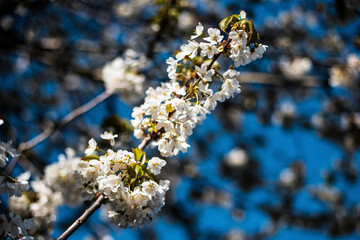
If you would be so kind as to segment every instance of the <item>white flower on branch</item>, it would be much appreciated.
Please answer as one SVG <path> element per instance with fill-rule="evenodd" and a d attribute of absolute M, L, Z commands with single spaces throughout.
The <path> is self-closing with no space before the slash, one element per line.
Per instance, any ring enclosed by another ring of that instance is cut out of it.
<path fill-rule="evenodd" d="M 157 157 L 153 157 L 153 158 L 149 160 L 147 167 L 148 170 L 155 175 L 159 175 L 161 171 L 161 168 L 165 166 L 166 165 L 166 161 Z"/>
<path fill-rule="evenodd" d="M 236 31 L 231 31 L 229 34 L 229 38 L 232 40 L 230 45 L 233 46 L 231 47 L 238 46 L 240 48 L 244 49 L 246 48 L 247 40 L 248 36 L 246 32 L 242 30 L 234 30 Z"/>
<path fill-rule="evenodd" d="M 92 154 L 96 151 L 97 145 L 97 143 L 93 138 L 88 141 L 89 146 L 88 147 L 85 151 L 85 153 L 84 151 L 85 155 L 87 155 L 87 156 Z"/>
<path fill-rule="evenodd" d="M 37 235 L 47 236 L 51 233 L 53 225 L 56 219 L 58 205 L 61 203 L 61 195 L 59 192 L 55 192 L 47 186 L 43 181 L 38 180 L 31 182 L 32 191 L 23 192 L 23 196 L 14 198 L 15 197 L 10 198 L 9 203 L 10 210 L 24 218 L 34 218 L 35 231 Z"/>
<path fill-rule="evenodd" d="M 166 62 L 168 65 L 167 70 L 169 78 L 169 79 L 174 80 L 176 80 L 176 76 L 177 64 L 178 61 L 171 57 L 170 58 L 166 60 Z"/>
<path fill-rule="evenodd" d="M 210 28 L 209 27 L 208 32 L 209 37 L 204 38 L 204 40 L 210 42 L 211 44 L 215 44 L 219 42 L 221 42 L 224 37 L 220 34 L 220 30 L 216 28 Z"/>
<path fill-rule="evenodd" d="M 177 155 L 180 151 L 185 153 L 190 145 L 187 142 L 188 137 L 193 133 L 193 128 L 205 118 L 207 113 L 215 108 L 218 101 L 223 101 L 240 92 L 239 79 L 239 72 L 233 69 L 227 70 L 220 79 L 221 74 L 210 65 L 202 62 L 201 67 L 195 64 L 187 69 L 191 69 L 187 75 L 183 75 L 195 81 L 191 87 L 184 84 L 182 86 L 173 78 L 169 83 L 162 83 L 161 87 L 154 88 L 149 88 L 146 92 L 144 104 L 139 107 L 134 108 L 131 122 L 134 127 L 134 133 L 135 137 L 142 139 L 150 132 L 158 134 L 159 139 L 151 144 L 157 146 L 162 156 L 171 157 L 169 156 Z M 191 58 L 195 58 L 200 45 L 194 41 L 190 41 L 186 44 L 181 46 L 181 51 L 177 56 L 177 61 L 170 57 L 167 62 L 170 66 L 168 68 L 168 72 L 172 72 L 176 71 L 175 66 L 187 55 Z M 218 29 L 212 29 L 208 31 L 212 40 L 208 39 L 209 43 L 199 43 L 204 52 L 202 56 L 210 58 L 214 57 L 214 54 L 219 54 L 215 45 L 223 37 L 219 35 Z M 212 82 L 213 78 L 223 81 L 220 91 L 214 93 L 209 84 Z M 237 56 L 235 61 L 242 61 Z M 245 50 L 249 52 L 246 56 L 250 56 L 250 50 Z M 244 37 L 246 42 L 246 34 L 242 34 Z M 208 50 L 215 51 L 209 54 Z M 251 61 L 248 57 L 246 61 Z"/>
<path fill-rule="evenodd" d="M 202 67 L 195 66 L 195 68 L 197 71 L 197 75 L 199 75 L 199 77 L 203 80 L 207 82 L 211 82 L 212 80 L 211 76 L 212 77 L 214 75 L 215 71 L 214 69 L 209 69 L 208 71 L 207 66 L 205 63 L 200 66 Z"/>
<path fill-rule="evenodd" d="M 199 22 L 197 26 L 196 27 L 195 32 L 194 30 L 194 35 L 191 36 L 191 40 L 198 38 L 203 32 L 204 28 L 200 22 Z"/>
<path fill-rule="evenodd" d="M 111 141 L 110 142 L 110 145 L 113 146 L 115 145 L 115 138 L 119 137 L 118 136 L 118 134 L 115 134 L 115 135 L 111 132 L 109 132 L 105 131 L 104 133 L 100 135 L 101 138 L 107 140 Z"/>
<path fill-rule="evenodd" d="M 201 42 L 200 45 L 201 50 L 200 55 L 203 57 L 208 57 L 209 59 L 213 58 L 214 54 L 218 53 L 218 51 L 216 47 L 217 46 L 212 45 L 211 43 L 207 43 Z"/>
<path fill-rule="evenodd" d="M 189 58 L 193 58 L 197 55 L 199 46 L 199 43 L 198 43 L 194 41 L 188 41 L 188 44 L 185 44 L 180 47 L 181 51 L 176 55 L 176 59 L 178 60 L 182 60 L 185 56 L 189 56 Z"/>
<path fill-rule="evenodd" d="M 224 37 L 220 34 L 220 30 L 215 28 L 208 29 L 208 37 L 204 38 L 205 42 L 200 43 L 190 40 L 180 47 L 181 51 L 174 57 L 167 60 L 170 81 L 155 88 L 149 88 L 146 92 L 146 96 L 143 104 L 133 110 L 131 123 L 134 127 L 134 136 L 143 140 L 139 147 L 131 152 L 124 150 L 113 151 L 112 149 L 100 150 L 106 154 L 99 156 L 95 155 L 85 157 L 80 161 L 78 173 L 82 180 L 83 194 L 97 199 L 91 207 L 68 229 L 72 230 L 81 225 L 81 221 L 93 213 L 101 204 L 105 204 L 108 217 L 119 226 L 124 228 L 128 227 L 133 228 L 142 227 L 153 219 L 165 203 L 165 194 L 169 187 L 169 181 L 158 181 L 155 175 L 160 174 L 162 168 L 167 163 L 163 160 L 158 158 L 148 159 L 142 149 L 152 141 L 152 146 L 157 146 L 162 156 L 170 157 L 180 152 L 186 152 L 190 146 L 187 141 L 196 125 L 204 120 L 207 113 L 214 109 L 218 101 L 224 101 L 240 91 L 239 80 L 240 73 L 231 67 L 224 72 L 217 61 L 221 54 L 231 58 L 236 66 L 244 65 L 262 56 L 266 49 L 266 45 L 261 45 L 242 24 L 232 24 L 232 29 L 236 28 L 240 31 L 232 32 L 227 41 L 222 41 Z M 110 140 L 110 144 L 114 147 L 116 135 L 106 132 L 100 138 Z M 214 91 L 209 84 L 214 78 L 221 83 L 220 90 Z M 96 149 L 96 142 L 90 140 L 86 155 L 92 154 Z M 202 36 L 203 28 L 200 22 L 192 39 Z M 219 27 L 225 32 L 224 27 L 222 23 Z M 197 56 L 200 48 L 201 58 Z M 247 34 L 251 34 L 249 40 Z M 65 237 L 69 236 L 64 232 Z M 242 17 L 246 18 L 242 12 Z M 238 29 L 242 28 L 242 32 Z"/>

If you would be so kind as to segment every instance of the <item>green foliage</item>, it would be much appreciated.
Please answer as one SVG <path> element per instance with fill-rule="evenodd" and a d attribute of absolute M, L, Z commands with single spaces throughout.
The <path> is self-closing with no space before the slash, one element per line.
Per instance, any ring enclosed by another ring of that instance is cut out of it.
<path fill-rule="evenodd" d="M 137 148 L 133 149 L 132 150 L 133 154 L 134 152 L 135 160 L 138 162 L 140 162 L 141 158 L 143 154 L 143 151 L 141 149 Z"/>
<path fill-rule="evenodd" d="M 229 28 L 230 24 L 234 23 L 240 20 L 240 16 L 235 14 L 233 15 L 232 15 L 223 19 L 219 24 L 219 26 L 220 30 L 226 33 L 227 33 L 226 30 L 227 29 Z"/>
<path fill-rule="evenodd" d="M 253 44 L 256 46 L 258 41 L 260 38 L 259 34 L 257 33 L 256 29 L 252 20 L 249 20 L 245 18 L 241 18 L 241 16 L 235 14 L 225 18 L 219 23 L 219 27 L 222 32 L 227 33 L 227 29 L 236 30 L 236 29 L 245 31 L 248 35 L 248 40 L 247 45 Z"/>
<path fill-rule="evenodd" d="M 95 160 L 93 159 L 97 160 L 100 160 L 100 157 L 96 155 L 88 155 L 90 156 L 85 156 L 81 158 L 81 160 L 86 161 Z"/>

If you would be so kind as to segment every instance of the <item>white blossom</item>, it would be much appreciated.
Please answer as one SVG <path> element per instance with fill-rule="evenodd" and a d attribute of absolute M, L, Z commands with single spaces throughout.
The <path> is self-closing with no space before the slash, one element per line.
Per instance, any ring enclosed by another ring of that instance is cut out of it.
<path fill-rule="evenodd" d="M 207 56 L 207 57 L 211 59 L 212 57 L 213 59 L 214 54 L 218 53 L 218 51 L 216 47 L 217 46 L 211 45 L 213 44 L 201 42 L 199 46 L 200 46 L 201 50 L 200 55 L 203 57 Z"/>
<path fill-rule="evenodd" d="M 215 44 L 219 42 L 221 42 L 224 37 L 220 34 L 220 30 L 216 28 L 209 28 L 208 31 L 208 35 L 210 36 L 203 39 L 205 40 L 211 43 L 211 44 Z"/>
<path fill-rule="evenodd" d="M 282 72 L 287 76 L 291 78 L 301 77 L 302 76 L 306 74 L 312 67 L 312 63 L 310 59 L 306 57 L 298 57 L 290 61 L 289 59 L 285 58 L 280 59 L 280 61 L 279 65 Z"/>
<path fill-rule="evenodd" d="M 89 146 L 88 147 L 85 151 L 84 153 L 88 156 L 92 154 L 96 151 L 97 145 L 96 141 L 92 138 L 88 141 Z"/>
<path fill-rule="evenodd" d="M 180 47 L 181 51 L 176 55 L 177 60 L 182 60 L 185 56 L 189 56 L 189 58 L 193 58 L 197 55 L 198 51 L 199 45 L 197 42 L 193 41 L 188 41 L 188 44 L 185 44 Z"/>
<path fill-rule="evenodd" d="M 161 168 L 165 166 L 166 165 L 166 161 L 161 159 L 157 157 L 152 157 L 154 158 L 150 159 L 147 165 L 147 169 L 155 175 L 159 175 L 161 171 Z"/>
<path fill-rule="evenodd" d="M 200 22 L 199 22 L 197 26 L 196 27 L 195 32 L 194 30 L 194 35 L 191 36 L 191 38 L 192 40 L 198 38 L 203 32 L 204 28 Z"/>
<path fill-rule="evenodd" d="M 107 140 L 111 141 L 110 142 L 110 145 L 113 146 L 115 145 L 115 138 L 119 137 L 118 136 L 118 134 L 115 134 L 115 135 L 111 132 L 109 132 L 105 131 L 104 133 L 100 135 L 101 138 Z"/>
<path fill-rule="evenodd" d="M 167 65 L 168 63 L 168 67 L 167 69 L 168 75 L 171 80 L 176 80 L 176 76 L 177 64 L 178 61 L 171 57 L 170 58 L 166 60 Z"/>
<path fill-rule="evenodd" d="M 27 192 L 20 197 L 13 197 L 9 199 L 9 206 L 11 211 L 23 217 L 29 217 L 33 218 L 36 232 L 38 234 L 50 234 L 54 223 L 56 219 L 58 205 L 61 203 L 61 194 L 50 189 L 42 180 L 38 180 L 31 182 L 32 191 Z"/>
<path fill-rule="evenodd" d="M 248 155 L 245 150 L 237 147 L 233 149 L 225 156 L 225 162 L 228 166 L 233 167 L 242 167 L 246 165 L 249 161 L 249 159 Z"/>
<path fill-rule="evenodd" d="M 214 69 L 209 69 L 208 71 L 207 67 L 208 68 L 206 64 L 205 63 L 200 66 L 202 67 L 195 66 L 195 68 L 197 71 L 197 76 L 198 74 L 200 78 L 205 81 L 210 82 L 212 81 L 212 78 L 210 78 L 214 75 L 215 71 Z"/>

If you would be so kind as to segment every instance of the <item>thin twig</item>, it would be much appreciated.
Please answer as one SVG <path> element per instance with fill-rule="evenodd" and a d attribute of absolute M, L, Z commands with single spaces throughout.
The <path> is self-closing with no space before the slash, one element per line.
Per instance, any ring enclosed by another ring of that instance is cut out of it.
<path fill-rule="evenodd" d="M 78 117 L 87 112 L 111 96 L 112 94 L 105 91 L 87 103 L 75 109 L 60 120 L 58 124 L 54 124 L 47 128 L 41 133 L 35 137 L 28 141 L 19 144 L 17 151 L 19 153 L 25 152 L 24 151 L 32 148 L 49 138 L 52 134 L 61 128 L 65 126 Z M 4 172 L 5 174 L 10 175 L 13 169 L 16 165 L 18 161 L 22 163 L 18 160 L 23 157 L 19 157 L 17 158 L 13 158 L 11 162 L 8 165 Z M 0 184 L 5 179 L 1 177 L 0 180 Z"/>
<path fill-rule="evenodd" d="M 69 123 L 76 118 L 90 110 L 108 98 L 113 94 L 105 91 L 87 103 L 74 110 L 61 119 L 58 124 L 50 126 L 49 128 L 45 129 L 45 131 L 40 134 L 32 139 L 24 143 L 21 143 L 18 148 L 18 152 L 20 153 L 24 151 L 32 148 L 45 140 L 53 134 L 58 129 L 63 127 Z"/>
<path fill-rule="evenodd" d="M 87 209 L 85 211 L 66 231 L 59 237 L 58 236 L 57 240 L 65 240 L 69 238 L 82 224 L 86 222 L 89 217 L 98 209 L 100 208 L 100 207 L 103 203 L 105 199 L 105 197 L 102 193 L 93 204 Z"/>

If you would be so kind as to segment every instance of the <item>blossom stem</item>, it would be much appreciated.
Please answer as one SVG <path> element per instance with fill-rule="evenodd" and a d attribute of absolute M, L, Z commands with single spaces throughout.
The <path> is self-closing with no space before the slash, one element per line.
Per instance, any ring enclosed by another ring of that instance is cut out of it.
<path fill-rule="evenodd" d="M 85 211 L 66 231 L 59 237 L 55 240 L 65 240 L 69 238 L 81 225 L 85 223 L 90 216 L 98 209 L 99 209 L 102 204 L 104 203 L 105 197 L 103 194 L 100 194 L 96 201 L 87 209 Z"/>

